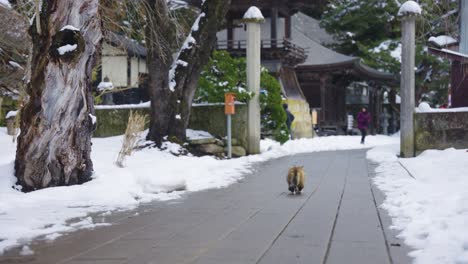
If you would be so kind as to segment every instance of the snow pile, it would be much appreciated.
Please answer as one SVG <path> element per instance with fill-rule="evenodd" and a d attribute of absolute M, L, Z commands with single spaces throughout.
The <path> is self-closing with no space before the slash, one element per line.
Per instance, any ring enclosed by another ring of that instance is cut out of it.
<path fill-rule="evenodd" d="M 187 138 L 191 140 L 202 139 L 210 138 L 214 138 L 213 135 L 212 135 L 208 132 L 200 130 L 197 130 L 187 129 L 186 134 Z"/>
<path fill-rule="evenodd" d="M 443 35 L 435 37 L 433 36 L 431 36 L 428 40 L 428 41 L 434 43 L 438 46 L 440 47 L 452 44 L 457 43 L 457 40 L 449 36 Z"/>
<path fill-rule="evenodd" d="M 398 16 L 412 15 L 416 14 L 420 15 L 422 12 L 421 8 L 419 5 L 419 4 L 414 1 L 406 1 L 400 8 L 398 12 Z"/>
<path fill-rule="evenodd" d="M 262 140 L 261 145 L 262 154 L 247 157 L 245 158 L 255 162 L 268 160 L 295 154 L 322 151 L 331 151 L 353 149 L 361 149 L 384 145 L 390 145 L 399 142 L 399 137 L 393 137 L 377 135 L 375 136 L 366 137 L 366 144 L 360 144 L 361 136 L 337 136 L 321 137 L 310 139 L 303 139 L 291 140 L 282 145 L 274 141 L 268 140 Z"/>
<path fill-rule="evenodd" d="M 387 210 L 392 218 L 393 228 L 401 231 L 400 235 L 408 245 L 415 249 L 409 254 L 416 259 L 414 263 L 429 264 L 468 263 L 468 191 L 468 154 L 466 150 L 447 149 L 443 151 L 431 150 L 426 151 L 416 158 L 406 159 L 398 159 L 396 156 L 399 151 L 398 144 L 390 147 L 378 147 L 368 152 L 368 158 L 380 163 L 374 183 L 387 195 L 382 207 Z M 410 177 L 399 163 L 400 161 L 414 178 Z"/>
<path fill-rule="evenodd" d="M 9 61 L 8 63 L 12 66 L 16 68 L 23 69 L 24 69 L 21 65 L 14 61 Z"/>
<path fill-rule="evenodd" d="M 71 31 L 79 31 L 81 30 L 71 25 L 67 25 L 63 27 L 62 28 L 60 31 L 70 30 Z"/>
<path fill-rule="evenodd" d="M 126 167 L 120 168 L 114 165 L 124 137 L 100 138 L 93 138 L 92 158 L 95 172 L 92 181 L 76 186 L 50 188 L 28 193 L 23 193 L 11 187 L 15 184 L 14 169 L 15 146 L 5 128 L 0 128 L 0 144 L 2 148 L 0 152 L 0 253 L 13 246 L 28 244 L 34 238 L 39 237 L 50 241 L 65 233 L 80 229 L 106 225 L 104 217 L 114 210 L 124 210 L 134 208 L 143 203 L 155 200 L 166 200 L 180 198 L 182 193 L 225 187 L 242 179 L 252 168 L 255 163 L 298 153 L 332 150 L 363 148 L 398 142 L 398 138 L 383 136 L 369 136 L 365 145 L 360 144 L 360 136 L 343 136 L 296 140 L 290 141 L 283 145 L 271 140 L 261 141 L 262 154 L 228 160 L 219 160 L 210 156 L 201 157 L 183 156 L 178 157 L 171 154 L 180 152 L 180 146 L 172 143 L 165 144 L 163 150 L 155 148 L 145 148 L 136 152 L 126 160 Z M 205 137 L 211 136 L 206 132 L 189 130 L 186 135 L 190 138 Z M 95 218 L 89 217 L 90 212 L 97 214 Z"/>
<path fill-rule="evenodd" d="M 0 0 L 0 5 L 7 8 L 11 8 L 11 6 L 8 0 Z"/>
<path fill-rule="evenodd" d="M 145 102 L 137 104 L 133 104 L 115 105 L 95 105 L 94 109 L 136 109 L 149 108 L 151 104 L 149 100 L 148 102 Z"/>
<path fill-rule="evenodd" d="M 468 112 L 468 107 L 453 108 L 449 108 L 443 109 L 444 108 L 437 109 L 431 108 L 431 107 L 428 103 L 424 102 L 421 102 L 417 108 L 415 108 L 415 111 L 418 113 L 435 113 L 440 112 L 438 113 L 457 112 Z"/>
<path fill-rule="evenodd" d="M 264 17 L 260 9 L 255 6 L 251 6 L 246 12 L 243 17 L 244 20 L 253 21 L 264 21 Z"/>
<path fill-rule="evenodd" d="M 57 51 L 58 51 L 60 55 L 64 55 L 65 53 L 72 52 L 78 47 L 77 44 L 72 45 L 68 44 L 63 46 L 62 46 L 58 48 L 57 47 Z"/>
<path fill-rule="evenodd" d="M 431 112 L 433 110 L 429 104 L 425 102 L 421 102 L 417 108 L 416 107 L 416 112 Z"/>
<path fill-rule="evenodd" d="M 8 119 L 12 117 L 16 117 L 18 113 L 18 111 L 9 111 L 5 117 L 5 119 Z"/>
<path fill-rule="evenodd" d="M 107 82 L 104 81 L 100 82 L 97 88 L 100 91 L 108 90 L 112 90 L 113 88 L 113 83 L 111 82 Z"/>
<path fill-rule="evenodd" d="M 89 114 L 89 116 L 91 120 L 93 125 L 96 124 L 97 118 L 97 117 L 92 114 Z"/>

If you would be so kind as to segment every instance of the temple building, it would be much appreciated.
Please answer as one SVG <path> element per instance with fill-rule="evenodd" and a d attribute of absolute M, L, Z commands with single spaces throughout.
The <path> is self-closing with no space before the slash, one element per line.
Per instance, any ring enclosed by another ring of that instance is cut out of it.
<path fill-rule="evenodd" d="M 338 134 L 343 132 L 347 113 L 356 111 L 362 106 L 367 106 L 373 115 L 373 126 L 371 130 L 375 132 L 379 126 L 383 105 L 383 95 L 392 86 L 398 86 L 399 82 L 398 78 L 391 74 L 381 72 L 364 65 L 359 58 L 347 56 L 336 52 L 324 46 L 333 42 L 333 38 L 319 27 L 318 21 L 300 12 L 300 8 L 307 3 L 310 7 L 310 1 L 263 1 L 233 0 L 227 18 L 227 28 L 218 33 L 218 49 L 226 50 L 235 56 L 245 56 L 246 32 L 241 20 L 244 13 L 250 6 L 254 5 L 260 8 L 265 18 L 265 22 L 262 26 L 261 49 L 262 65 L 280 80 L 283 92 L 290 109 L 297 118 L 292 127 L 294 137 L 309 137 L 313 135 L 311 113 L 314 108 L 318 113 L 318 129 L 332 130 Z M 313 1 L 318 5 L 321 1 Z"/>
<path fill-rule="evenodd" d="M 306 60 L 307 56 L 305 49 L 295 44 L 292 38 L 293 31 L 292 24 L 292 18 L 307 1 L 302 0 L 284 1 L 261 1 L 233 0 L 227 16 L 227 28 L 217 33 L 218 40 L 217 49 L 226 50 L 233 56 L 246 56 L 246 33 L 242 19 L 245 12 L 251 6 L 257 6 L 262 12 L 266 22 L 261 25 L 261 52 L 262 66 L 266 67 L 270 72 L 280 80 L 282 90 L 288 104 L 289 110 L 294 114 L 295 118 L 292 128 L 293 138 L 312 137 L 313 133 L 311 120 L 310 109 L 306 99 L 300 87 L 295 71 L 295 67 Z"/>

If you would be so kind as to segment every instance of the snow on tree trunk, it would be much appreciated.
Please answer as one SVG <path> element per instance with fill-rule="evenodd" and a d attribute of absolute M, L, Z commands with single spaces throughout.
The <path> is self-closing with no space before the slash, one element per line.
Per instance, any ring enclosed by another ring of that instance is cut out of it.
<path fill-rule="evenodd" d="M 21 125 L 21 133 L 19 137 L 15 163 L 15 174 L 20 184 L 25 192 L 48 187 L 78 184 L 90 180 L 93 169 L 93 165 L 90 158 L 91 144 L 91 135 L 93 128 L 92 117 L 93 109 L 93 98 L 91 94 L 91 75 L 102 37 L 100 17 L 98 11 L 98 0 L 43 0 L 41 8 L 41 35 L 37 32 L 34 23 L 30 28 L 33 44 L 31 79 L 27 86 L 27 91 L 30 97 L 22 112 Z"/>
<path fill-rule="evenodd" d="M 216 39 L 216 33 L 219 30 L 229 8 L 231 0 L 206 0 L 203 3 L 199 17 L 195 21 L 190 34 L 186 39 L 182 47 L 172 65 L 169 71 L 168 80 L 161 76 L 165 80 L 158 86 L 150 86 L 150 89 L 156 89 L 155 96 L 161 96 L 161 98 L 152 98 L 152 121 L 148 138 L 159 144 L 166 135 L 170 141 L 184 141 L 186 137 L 185 133 L 189 121 L 192 102 L 197 86 L 199 76 L 205 64 L 207 63 L 213 49 Z M 154 74 L 149 66 L 150 76 Z"/>

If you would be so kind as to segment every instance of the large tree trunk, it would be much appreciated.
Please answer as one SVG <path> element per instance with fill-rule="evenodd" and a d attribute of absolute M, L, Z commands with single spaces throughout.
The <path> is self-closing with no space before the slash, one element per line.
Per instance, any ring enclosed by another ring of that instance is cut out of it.
<path fill-rule="evenodd" d="M 101 38 L 101 23 L 98 11 L 98 0 L 43 0 L 40 18 L 40 32 L 34 23 L 30 29 L 33 45 L 31 80 L 27 87 L 27 91 L 30 97 L 22 112 L 21 127 L 21 133 L 19 137 L 15 165 L 15 174 L 24 191 L 30 191 L 46 187 L 78 184 L 90 180 L 93 169 L 92 162 L 90 158 L 91 144 L 91 135 L 93 128 L 92 113 L 94 112 L 91 91 L 91 80 L 92 68 L 95 62 Z M 67 45 L 76 46 L 74 50 L 67 52 L 59 52 L 59 48 Z"/>
<path fill-rule="evenodd" d="M 169 140 L 181 142 L 185 140 L 186 136 L 185 132 L 189 121 L 192 102 L 197 86 L 199 76 L 203 68 L 207 63 L 214 46 L 216 39 L 216 33 L 219 30 L 229 8 L 230 0 L 207 0 L 202 4 L 201 13 L 193 25 L 192 30 L 171 67 L 167 76 L 166 66 L 159 69 L 149 66 L 148 70 L 151 78 L 155 76 L 160 79 L 150 81 L 150 89 L 154 89 L 151 105 L 152 109 L 152 121 L 147 139 L 153 140 L 159 145 L 167 135 Z M 162 71 L 165 76 L 161 74 L 157 75 L 157 71 Z"/>
<path fill-rule="evenodd" d="M 169 14 L 169 10 L 166 0 L 145 0 L 144 7 L 148 20 L 148 24 L 146 28 L 146 40 L 148 53 L 147 58 L 147 64 L 149 75 L 148 88 L 150 92 L 151 104 L 151 115 L 149 132 L 147 139 L 154 141 L 159 146 L 161 145 L 164 137 L 168 135 L 168 116 L 170 98 L 171 94 L 168 88 L 168 73 L 172 60 L 172 45 L 176 40 L 176 35 L 175 26 Z"/>

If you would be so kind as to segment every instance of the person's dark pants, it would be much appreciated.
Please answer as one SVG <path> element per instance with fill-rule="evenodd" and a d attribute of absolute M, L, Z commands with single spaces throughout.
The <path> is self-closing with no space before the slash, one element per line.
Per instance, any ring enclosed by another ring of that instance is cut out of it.
<path fill-rule="evenodd" d="M 363 128 L 361 129 L 360 129 L 362 137 L 361 139 L 361 143 L 364 143 L 365 142 L 365 138 L 367 134 L 367 129 Z"/>

